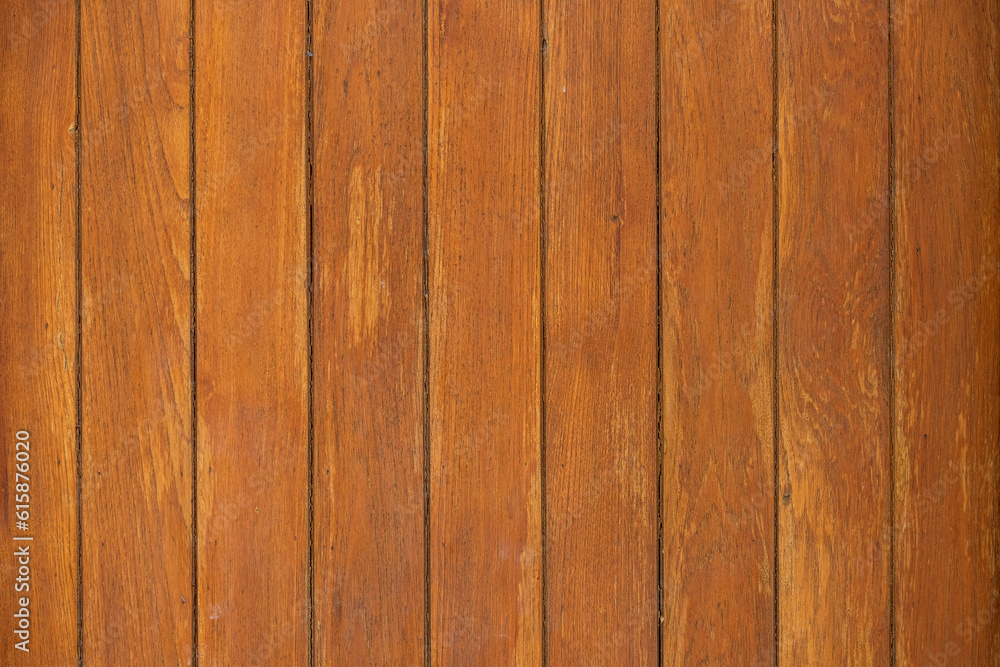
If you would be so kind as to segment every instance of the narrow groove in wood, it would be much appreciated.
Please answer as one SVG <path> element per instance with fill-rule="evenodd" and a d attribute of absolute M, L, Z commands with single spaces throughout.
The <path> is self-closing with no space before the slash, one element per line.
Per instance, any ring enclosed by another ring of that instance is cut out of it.
<path fill-rule="evenodd" d="M 429 0 L 424 0 L 422 4 L 422 25 L 423 55 L 422 72 L 423 132 L 422 179 L 423 217 L 422 221 L 423 245 L 422 279 L 423 287 L 423 456 L 424 534 L 424 666 L 431 667 L 432 662 L 431 627 L 431 527 L 430 458 L 431 454 L 430 403 L 430 355 L 429 244 L 429 157 L 428 152 L 429 130 L 429 37 L 428 26 Z"/>
<path fill-rule="evenodd" d="M 315 488 L 315 406 L 314 329 L 314 277 L 315 273 L 314 230 L 314 211 L 315 207 L 313 162 L 315 151 L 314 145 L 313 44 L 313 0 L 305 0 L 306 25 L 305 30 L 305 105 L 306 143 L 305 150 L 308 266 L 307 283 L 307 379 L 308 385 L 307 408 L 307 520 L 308 524 L 307 607 L 307 626 L 308 648 L 307 664 L 311 667 L 315 665 Z"/>
<path fill-rule="evenodd" d="M 76 358 L 75 363 L 76 385 L 75 405 L 76 413 L 76 493 L 77 515 L 77 631 L 78 665 L 82 667 L 84 658 L 83 593 L 83 496 L 82 415 L 83 337 L 82 333 L 83 315 L 82 236 L 82 147 L 81 98 L 82 68 L 81 64 L 82 44 L 82 0 L 75 0 L 75 107 L 74 114 L 75 132 L 74 136 L 75 156 L 75 204 L 76 212 L 75 249 L 76 258 L 75 279 L 77 319 L 76 324 Z"/>
<path fill-rule="evenodd" d="M 779 154 L 778 37 L 778 0 L 772 0 L 772 228 L 772 401 L 773 483 L 774 528 L 773 547 L 773 575 L 772 590 L 774 601 L 774 665 L 778 667 L 780 659 L 780 619 L 779 615 L 780 595 L 779 529 L 780 495 L 779 487 L 780 455 L 779 353 L 779 230 L 780 226 L 779 181 Z"/>
<path fill-rule="evenodd" d="M 198 504 L 198 454 L 197 367 L 197 233 L 196 220 L 197 202 L 196 123 L 195 50 L 196 28 L 196 0 L 190 0 L 189 49 L 189 114 L 190 132 L 189 141 L 190 161 L 189 188 L 190 210 L 190 354 L 192 467 L 191 530 L 192 667 L 198 667 L 199 661 L 198 529 L 199 525 Z"/>
<path fill-rule="evenodd" d="M 546 395 L 547 387 L 546 377 L 547 309 L 546 294 L 546 234 L 547 230 L 546 199 L 546 79 L 547 45 L 545 12 L 546 6 L 545 0 L 539 0 L 539 89 L 538 93 L 539 115 L 539 299 L 540 307 L 539 338 L 539 428 L 540 450 L 539 454 L 541 547 L 541 667 L 546 667 L 548 663 L 548 593 L 547 482 L 546 469 L 547 431 L 546 427 L 547 411 Z"/>
<path fill-rule="evenodd" d="M 657 666 L 663 665 L 664 615 L 663 559 L 664 536 L 663 498 L 663 457 L 664 453 L 663 434 L 662 297 L 662 261 L 661 226 L 662 222 L 661 117 L 662 77 L 660 0 L 655 1 L 655 78 L 656 168 L 656 222 L 655 226 L 656 248 L 656 432 L 657 470 L 656 516 L 657 522 Z"/>
<path fill-rule="evenodd" d="M 893 0 L 887 0 L 887 21 L 888 113 L 888 205 L 889 263 L 889 303 L 890 307 L 889 354 L 889 509 L 890 518 L 889 559 L 889 621 L 890 667 L 896 667 L 895 588 L 895 484 L 896 404 L 895 397 L 896 379 L 895 375 L 896 359 L 895 337 L 896 325 L 895 309 L 896 305 L 895 274 L 896 243 L 895 194 L 895 136 L 894 113 L 894 53 Z"/>

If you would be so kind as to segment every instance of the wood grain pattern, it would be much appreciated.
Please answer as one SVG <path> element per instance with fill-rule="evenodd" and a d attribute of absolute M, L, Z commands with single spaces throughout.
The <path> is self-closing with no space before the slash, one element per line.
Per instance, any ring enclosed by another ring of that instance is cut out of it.
<path fill-rule="evenodd" d="M 0 336 L 0 606 L 0 665 L 598 665 L 1000 665 L 1000 7 L 995 0 L 763 0 L 633 1 L 329 0 L 9 0 L 0 18 Z M 31 653 L 16 650 L 13 639 L 19 544 L 31 544 Z M 17 440 L 30 441 L 30 529 L 18 517 Z"/>
<path fill-rule="evenodd" d="M 13 0 L 0 15 L 0 155 L 5 159 L 0 175 L 0 438 L 0 492 L 4 556 L 0 562 L 0 577 L 4 592 L 0 599 L 0 615 L 5 620 L 0 664 L 44 667 L 75 664 L 77 655 L 77 568 L 76 391 L 77 341 L 75 121 L 75 13 L 71 3 L 60 3 L 38 18 L 34 1 Z M 14 635 L 14 613 L 20 610 L 20 598 L 28 598 L 29 637 Z M 16 551 L 28 546 L 30 581 L 25 581 Z M 16 526 L 26 510 L 28 531 Z M 23 499 L 26 482 L 29 508 L 18 508 Z M 27 653 L 14 647 L 27 637 Z M 29 461 L 17 461 L 18 452 L 27 452 Z"/>
<path fill-rule="evenodd" d="M 202 665 L 305 665 L 309 651 L 308 404 L 308 230 L 305 201 L 305 4 L 268 0 L 250 5 L 235 1 L 197 3 L 196 72 L 197 220 L 197 324 L 199 649 Z"/>
<path fill-rule="evenodd" d="M 546 263 L 546 459 L 548 598 L 548 655 L 550 665 L 651 664 L 657 654 L 657 572 L 656 311 L 656 147 L 655 50 L 655 4 L 644 2 L 546 3 Z"/>
<path fill-rule="evenodd" d="M 890 253 L 888 214 L 877 209 L 888 187 L 888 52 L 885 2 L 824 0 L 807 4 L 783 0 L 778 5 L 779 258 L 779 299 L 788 306 L 779 313 L 779 663 L 784 664 L 889 664 L 890 654 L 890 449 L 889 445 Z"/>
<path fill-rule="evenodd" d="M 423 192 L 423 2 L 407 0 L 390 2 L 315 3 L 315 180 L 314 247 L 315 267 L 314 326 L 316 472 L 315 479 L 316 662 L 325 665 L 418 665 L 424 655 L 424 471 Z"/>
<path fill-rule="evenodd" d="M 82 261 L 83 587 L 84 658 L 87 663 L 118 665 L 185 663 L 191 658 L 191 498 L 189 120 L 188 11 L 175 2 L 137 3 L 116 0 L 81 3 L 81 189 Z"/>
<path fill-rule="evenodd" d="M 1000 515 L 998 511 L 998 425 L 1000 421 L 1000 302 L 997 285 L 1000 274 L 1000 91 L 997 66 L 999 10 L 996 3 L 897 0 L 894 13 L 894 76 L 896 247 L 895 263 L 896 463 L 896 616 L 897 664 L 1000 665 Z"/>
<path fill-rule="evenodd" d="M 771 665 L 774 660 L 774 556 L 773 291 L 771 2 L 770 1 L 671 3 L 662 9 L 662 230 L 663 507 L 664 665 L 728 664 Z"/>
<path fill-rule="evenodd" d="M 437 665 L 500 664 L 539 665 L 542 643 L 540 421 L 539 92 L 539 8 L 536 1 L 505 5 L 481 1 L 434 0 L 429 6 L 429 165 L 431 496 L 431 621 L 433 662 Z"/>

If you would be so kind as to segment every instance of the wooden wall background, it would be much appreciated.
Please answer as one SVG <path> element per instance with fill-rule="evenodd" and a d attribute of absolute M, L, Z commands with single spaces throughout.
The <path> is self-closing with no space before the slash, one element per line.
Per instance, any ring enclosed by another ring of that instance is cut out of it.
<path fill-rule="evenodd" d="M 5 0 L 0 17 L 0 352 L 3 513 L 2 663 L 13 665 L 1000 665 L 1000 293 L 1000 7 L 995 0 L 519 0 Z M 15 536 L 31 535 L 31 653 L 13 648 Z M 14 523 L 15 441 L 18 431 L 30 432 L 31 528 Z"/>

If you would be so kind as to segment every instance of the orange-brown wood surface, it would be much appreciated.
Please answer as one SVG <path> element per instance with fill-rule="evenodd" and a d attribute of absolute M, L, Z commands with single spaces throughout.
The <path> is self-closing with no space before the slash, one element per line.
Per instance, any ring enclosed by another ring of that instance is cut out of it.
<path fill-rule="evenodd" d="M 87 2 L 82 3 L 80 38 L 84 54 L 80 61 L 82 344 L 82 657 L 89 663 L 116 665 L 187 663 L 192 653 L 191 525 L 190 224 L 188 11 L 178 3 Z"/>
<path fill-rule="evenodd" d="M 431 660 L 438 665 L 499 664 L 539 665 L 542 651 L 541 378 L 540 370 L 541 312 L 540 294 L 539 9 L 535 1 L 505 7 L 494 3 L 433 0 L 428 17 L 428 166 L 430 393 L 430 572 Z"/>
<path fill-rule="evenodd" d="M 661 9 L 662 62 L 661 153 L 662 186 L 663 560 L 663 665 L 706 664 L 772 665 L 774 648 L 774 467 L 773 388 L 772 51 L 770 2 L 756 0 L 736 6 L 725 3 L 676 3 Z"/>
<path fill-rule="evenodd" d="M 545 272 L 545 411 L 547 591 L 547 652 L 550 665 L 572 665 L 592 663 L 652 664 L 657 657 L 657 542 L 656 299 L 656 97 L 655 6 L 653 2 L 587 2 L 545 4 Z M 622 35 L 620 40 L 601 39 L 608 34 Z"/>
<path fill-rule="evenodd" d="M 1000 437 L 1000 228 L 1000 106 L 997 63 L 999 10 L 997 4 L 898 0 L 893 15 L 894 36 L 895 214 L 895 528 L 895 627 L 898 665 L 996 665 L 1000 655 L 1000 583 L 997 560 L 1000 549 L 1000 517 L 998 513 Z"/>
<path fill-rule="evenodd" d="M 395 2 L 317 3 L 314 7 L 315 106 L 314 211 L 315 519 L 316 662 L 331 665 L 417 665 L 423 660 L 425 639 L 424 464 L 424 241 L 423 188 L 424 90 L 422 2 L 406 0 Z"/>
<path fill-rule="evenodd" d="M 77 656 L 77 408 L 77 246 L 75 125 L 76 85 L 75 14 L 69 2 L 53 8 L 45 22 L 34 21 L 34 2 L 20 0 L 7 3 L 0 15 L 0 154 L 5 162 L 0 173 L 0 435 L 3 457 L 0 461 L 0 493 L 4 558 L 0 562 L 0 614 L 4 620 L 0 664 L 38 667 L 75 664 Z M 27 600 L 29 635 L 15 635 L 15 613 L 21 613 L 21 599 Z"/>
<path fill-rule="evenodd" d="M 1000 666 L 1000 12 L 995 0 L 638 0 L 632 1 L 332 0 L 10 0 L 0 12 L 0 496 L 0 665 L 59 667 L 91 665 L 339 665 Z M 17 647 L 22 593 L 29 593 L 29 652 Z"/>
<path fill-rule="evenodd" d="M 884 2 L 822 0 L 808 5 L 782 0 L 777 12 L 778 259 L 778 355 L 778 663 L 791 665 L 890 664 L 891 466 L 890 449 L 890 233 L 888 212 L 877 207 L 889 184 L 888 42 Z"/>
<path fill-rule="evenodd" d="M 310 647 L 309 509 L 308 224 L 306 200 L 305 87 L 306 79 L 305 4 L 269 0 L 255 4 L 252 12 L 239 2 L 198 2 L 195 20 L 196 260 L 197 316 L 198 648 L 201 662 L 207 665 L 306 665 Z"/>

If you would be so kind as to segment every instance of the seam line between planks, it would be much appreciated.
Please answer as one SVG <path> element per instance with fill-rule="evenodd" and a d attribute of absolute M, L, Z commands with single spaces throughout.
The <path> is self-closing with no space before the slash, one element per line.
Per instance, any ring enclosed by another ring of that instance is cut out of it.
<path fill-rule="evenodd" d="M 81 137 L 82 85 L 82 0 L 75 0 L 75 107 L 74 112 L 75 132 L 74 136 L 76 189 L 75 196 L 76 220 L 75 250 L 76 258 L 75 274 L 76 304 L 76 358 L 75 363 L 76 385 L 75 399 L 76 415 L 76 470 L 77 544 L 77 662 L 80 667 L 84 664 L 83 581 L 83 514 L 82 491 L 83 487 L 82 426 L 82 408 L 83 398 L 82 387 L 83 341 L 82 328 L 83 288 L 82 265 L 82 141 Z"/>
<path fill-rule="evenodd" d="M 190 354 L 192 467 L 191 532 L 192 666 L 199 667 L 199 625 L 198 536 L 199 523 L 198 504 L 198 463 L 197 358 L 197 238 L 196 215 L 197 210 L 196 189 L 197 184 L 196 141 L 196 97 L 195 78 L 196 0 L 189 1 L 189 146 L 190 252 Z"/>
<path fill-rule="evenodd" d="M 422 64 L 423 140 L 422 188 L 423 208 L 422 228 L 423 236 L 422 278 L 423 296 L 423 338 L 422 342 L 423 364 L 423 483 L 424 509 L 423 523 L 424 553 L 424 626 L 423 659 L 425 667 L 431 667 L 432 661 L 431 630 L 431 525 L 430 458 L 431 454 L 430 403 L 430 355 L 429 244 L 429 127 L 428 123 L 429 109 L 429 37 L 428 26 L 429 0 L 423 0 L 422 5 L 423 60 Z"/>
<path fill-rule="evenodd" d="M 305 148 L 307 236 L 308 265 L 306 292 L 307 300 L 307 355 L 308 359 L 307 380 L 307 521 L 308 525 L 307 568 L 307 629 L 308 645 L 307 664 L 311 667 L 315 664 L 315 510 L 314 506 L 315 456 L 314 378 L 314 279 L 315 267 L 314 244 L 315 233 L 314 224 L 314 134 L 313 57 L 313 0 L 305 0 L 306 25 L 305 30 L 305 118 L 306 144 Z"/>
<path fill-rule="evenodd" d="M 663 517 L 664 490 L 663 485 L 663 378 L 662 355 L 662 257 L 661 238 L 662 213 L 661 102 L 662 94 L 661 11 L 660 0 L 655 1 L 655 68 L 656 176 L 656 221 L 655 225 L 656 251 L 656 420 L 655 430 L 657 459 L 657 493 L 656 497 L 657 545 L 656 582 L 657 600 L 657 665 L 663 665 L 664 617 L 663 558 L 664 532 Z"/>
<path fill-rule="evenodd" d="M 539 87 L 538 92 L 539 114 L 539 299 L 540 306 L 539 320 L 539 427 L 540 449 L 539 453 L 541 549 L 541 661 L 542 667 L 548 665 L 549 634 L 548 629 L 548 575 L 547 464 L 547 403 L 546 398 L 547 388 L 546 375 L 547 319 L 546 258 L 547 248 L 546 153 L 547 149 L 546 132 L 546 69 L 548 44 L 546 30 L 546 0 L 539 0 Z"/>
<path fill-rule="evenodd" d="M 772 395 L 773 487 L 774 520 L 773 554 L 774 644 L 774 663 L 776 667 L 780 664 L 780 539 L 780 491 L 779 486 L 780 456 L 780 422 L 779 321 L 779 235 L 780 231 L 779 170 L 780 166 L 779 123 L 779 85 L 778 0 L 772 0 L 772 182 Z"/>
<path fill-rule="evenodd" d="M 889 258 L 889 297 L 890 305 L 889 340 L 889 517 L 890 524 L 889 557 L 889 620 L 890 666 L 894 667 L 897 663 L 896 647 L 895 570 L 895 494 L 896 406 L 895 398 L 896 388 L 896 351 L 895 342 L 896 320 L 895 314 L 896 304 L 895 273 L 896 243 L 895 186 L 895 130 L 894 107 L 894 23 L 893 16 L 894 0 L 887 0 L 888 132 L 888 210 Z"/>

